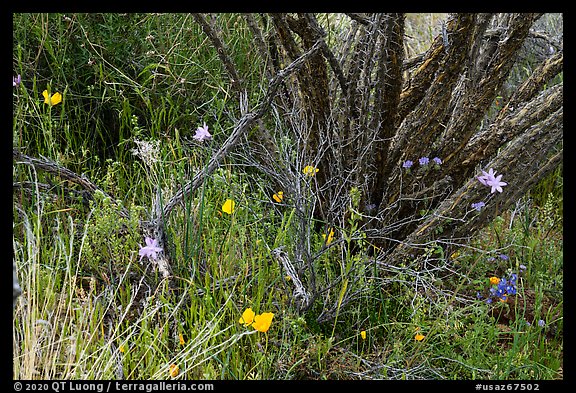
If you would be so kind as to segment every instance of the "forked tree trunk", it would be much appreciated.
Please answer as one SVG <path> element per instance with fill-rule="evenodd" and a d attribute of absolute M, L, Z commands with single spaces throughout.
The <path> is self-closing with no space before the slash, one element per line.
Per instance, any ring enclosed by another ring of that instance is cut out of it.
<path fill-rule="evenodd" d="M 353 207 L 362 217 L 361 232 L 353 235 L 366 240 L 374 247 L 373 261 L 391 266 L 409 263 L 417 270 L 421 260 L 417 257 L 433 244 L 445 247 L 466 245 L 475 233 L 531 189 L 534 185 L 562 163 L 563 113 L 563 83 L 548 84 L 562 71 L 563 59 L 561 40 L 552 40 L 555 49 L 510 94 L 501 93 L 529 36 L 547 36 L 531 29 L 542 14 L 452 14 L 426 52 L 408 60 L 405 55 L 405 14 L 349 14 L 349 27 L 331 47 L 325 40 L 327 36 L 313 14 L 270 15 L 272 30 L 258 33 L 261 47 L 267 43 L 267 50 L 259 51 L 268 65 L 287 64 L 316 43 L 320 43 L 322 52 L 310 57 L 294 78 L 285 80 L 284 94 L 275 98 L 275 110 L 280 114 L 265 126 L 245 154 L 284 189 L 301 197 L 293 200 L 301 219 L 300 238 L 292 253 L 296 261 L 306 262 L 309 289 L 313 296 L 323 296 L 324 310 L 318 320 L 332 319 L 337 308 L 354 298 L 363 289 L 350 286 L 340 305 L 331 307 L 335 297 L 320 289 L 309 241 L 311 215 L 344 232 L 351 230 L 349 218 Z M 289 136 L 299 157 L 296 167 L 311 163 L 319 167 L 313 189 L 315 208 L 306 210 L 297 170 L 276 163 L 290 158 L 281 152 L 276 133 Z M 491 167 L 508 183 L 500 194 L 478 182 L 477 176 Z M 354 187 L 361 191 L 361 205 L 352 207 L 350 191 Z M 431 161 L 426 170 L 417 164 L 420 157 L 428 157 Z M 479 213 L 471 205 L 479 200 L 487 204 Z M 407 159 L 415 162 L 409 173 L 402 165 Z M 442 160 L 440 167 L 432 169 L 434 156 Z M 334 287 L 336 283 L 327 282 L 325 287 Z"/>
<path fill-rule="evenodd" d="M 295 100 L 289 104 L 279 96 L 278 107 L 291 110 L 298 115 L 285 121 L 294 126 L 304 118 L 305 128 L 309 130 L 306 147 L 321 169 L 317 176 L 319 209 L 324 219 L 344 227 L 347 191 L 354 185 L 362 190 L 364 211 L 371 211 L 367 233 L 372 243 L 394 259 L 409 248 L 411 256 L 418 253 L 419 246 L 432 240 L 449 242 L 454 237 L 469 237 L 522 195 L 562 162 L 562 150 L 555 152 L 562 140 L 563 86 L 561 82 L 552 86 L 545 85 L 562 71 L 563 57 L 561 49 L 540 64 L 510 96 L 493 119 L 486 117 L 509 75 L 534 23 L 542 14 L 453 14 L 447 22 L 443 34 L 439 34 L 416 64 L 404 59 L 404 14 L 351 15 L 350 34 L 331 48 L 323 41 L 326 36 L 313 14 L 272 15 L 274 30 L 269 39 L 280 52 L 273 55 L 291 61 L 315 42 L 322 41 L 323 53 L 309 59 L 288 89 Z M 504 192 L 493 194 L 475 179 L 481 169 L 494 168 L 508 184 Z M 439 157 L 442 161 L 439 170 L 419 171 L 417 162 L 420 157 Z M 479 215 L 472 214 L 471 203 L 486 199 L 486 207 Z M 410 174 L 401 166 L 406 159 L 416 162 Z M 441 226 L 443 230 L 441 238 L 432 230 Z M 326 202 L 340 208 L 327 208 Z"/>

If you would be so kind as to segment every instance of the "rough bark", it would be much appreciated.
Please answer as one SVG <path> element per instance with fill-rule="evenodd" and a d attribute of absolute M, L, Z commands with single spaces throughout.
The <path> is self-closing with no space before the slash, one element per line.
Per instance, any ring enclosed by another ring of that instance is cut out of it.
<path fill-rule="evenodd" d="M 301 69 L 297 84 L 289 82 L 287 87 L 293 97 L 301 97 L 295 103 L 299 116 L 308 119 L 322 119 L 316 126 L 306 123 L 311 131 L 307 141 L 310 157 L 319 157 L 323 171 L 317 198 L 321 207 L 322 219 L 346 229 L 348 223 L 350 204 L 349 190 L 356 186 L 362 191 L 365 234 L 378 251 L 376 258 L 387 258 L 388 263 L 399 263 L 406 258 L 417 258 L 418 254 L 432 243 L 454 244 L 466 241 L 563 161 L 561 152 L 563 105 L 563 84 L 546 85 L 562 71 L 563 57 L 560 44 L 554 46 L 560 51 L 544 60 L 515 90 L 498 99 L 503 103 L 496 114 L 492 114 L 495 100 L 502 91 L 527 38 L 535 33 L 530 29 L 542 14 L 473 14 L 463 13 L 450 15 L 443 29 L 425 53 L 405 61 L 403 46 L 405 16 L 401 14 L 348 14 L 350 25 L 345 41 L 314 59 L 314 67 Z M 288 56 L 295 56 L 308 37 L 323 38 L 312 15 L 273 15 L 278 40 Z M 487 188 L 476 179 L 481 170 L 491 167 L 503 175 L 509 185 L 503 193 L 486 195 Z M 441 157 L 440 170 L 420 170 L 417 163 L 410 174 L 401 166 L 406 159 L 417 162 L 420 157 Z M 492 208 L 475 215 L 470 203 L 484 199 Z M 328 133 L 322 125 L 333 129 Z"/>

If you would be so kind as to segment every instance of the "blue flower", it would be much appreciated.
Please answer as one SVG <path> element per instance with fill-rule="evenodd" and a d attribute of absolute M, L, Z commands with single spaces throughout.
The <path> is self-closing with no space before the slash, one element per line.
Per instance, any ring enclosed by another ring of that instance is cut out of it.
<path fill-rule="evenodd" d="M 403 163 L 402 167 L 405 168 L 411 168 L 413 164 L 413 161 L 409 160 L 407 160 Z"/>
<path fill-rule="evenodd" d="M 503 260 L 508 260 L 509 258 L 508 256 L 504 254 L 500 254 L 499 257 Z"/>
<path fill-rule="evenodd" d="M 493 277 L 489 280 L 493 285 L 489 288 L 489 292 L 488 299 L 491 299 L 490 303 L 494 300 L 498 299 L 501 301 L 506 302 L 509 296 L 513 296 L 517 294 L 517 283 L 518 275 L 514 273 L 511 273 L 508 279 L 504 277 L 499 278 Z M 477 298 L 480 299 L 479 293 L 477 293 Z"/>
<path fill-rule="evenodd" d="M 434 157 L 433 160 L 437 165 L 441 165 L 442 164 L 442 160 L 438 157 Z"/>
<path fill-rule="evenodd" d="M 481 210 L 485 205 L 485 203 L 481 201 L 480 202 L 474 203 L 472 203 L 471 207 L 477 210 L 477 211 L 481 211 Z"/>
<path fill-rule="evenodd" d="M 428 164 L 430 160 L 429 159 L 428 157 L 421 157 L 419 160 L 419 164 L 422 166 L 424 166 Z"/>
<path fill-rule="evenodd" d="M 545 321 L 541 319 L 541 320 L 538 321 L 538 325 L 541 327 L 545 327 L 546 325 Z"/>

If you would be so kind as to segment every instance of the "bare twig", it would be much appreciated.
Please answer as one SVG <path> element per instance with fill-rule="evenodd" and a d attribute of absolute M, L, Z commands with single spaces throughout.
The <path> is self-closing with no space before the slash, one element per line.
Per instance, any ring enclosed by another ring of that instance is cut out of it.
<path fill-rule="evenodd" d="M 213 27 L 202 14 L 194 13 L 193 16 L 196 21 L 202 28 L 204 32 L 212 42 L 217 51 L 218 55 L 230 77 L 234 90 L 238 92 L 242 92 L 242 81 L 229 55 L 224 43 L 218 34 L 218 30 L 213 28 Z"/>
<path fill-rule="evenodd" d="M 370 19 L 361 14 L 357 13 L 346 13 L 346 15 L 350 17 L 353 20 L 363 25 L 367 25 L 370 23 Z"/>
<path fill-rule="evenodd" d="M 290 278 L 290 281 L 295 285 L 293 296 L 297 303 L 298 309 L 302 310 L 306 310 L 310 306 L 312 298 L 302 283 L 302 282 L 287 254 L 281 247 L 272 250 L 272 254 L 279 263 L 281 267 Z"/>
<path fill-rule="evenodd" d="M 320 49 L 320 43 L 317 43 L 309 50 L 276 75 L 270 83 L 268 90 L 261 103 L 256 106 L 256 111 L 243 115 L 230 135 L 219 150 L 213 155 L 204 169 L 196 174 L 192 181 L 188 183 L 180 190 L 176 193 L 164 207 L 162 213 L 162 217 L 167 217 L 177 204 L 181 203 L 188 195 L 198 189 L 203 183 L 206 177 L 212 174 L 214 170 L 218 167 L 221 161 L 235 145 L 238 141 L 240 136 L 244 135 L 257 119 L 261 118 L 269 109 L 272 104 L 275 95 L 282 81 L 291 73 L 302 66 L 306 59 L 315 53 Z"/>

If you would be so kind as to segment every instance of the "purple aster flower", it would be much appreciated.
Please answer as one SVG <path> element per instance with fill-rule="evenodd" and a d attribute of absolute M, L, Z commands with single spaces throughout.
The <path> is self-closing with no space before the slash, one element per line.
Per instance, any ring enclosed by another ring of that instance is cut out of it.
<path fill-rule="evenodd" d="M 471 207 L 477 210 L 477 211 L 481 211 L 481 210 L 485 205 L 485 203 L 481 201 L 480 202 L 474 203 L 472 203 Z"/>
<path fill-rule="evenodd" d="M 507 255 L 503 254 L 499 254 L 500 259 L 504 260 L 508 260 L 509 258 Z"/>
<path fill-rule="evenodd" d="M 437 165 L 441 165 L 442 164 L 442 160 L 438 157 L 434 157 L 433 160 Z"/>
<path fill-rule="evenodd" d="M 492 303 L 492 299 L 490 298 L 488 298 L 484 301 L 488 304 L 491 304 Z"/>
<path fill-rule="evenodd" d="M 18 87 L 20 85 L 21 81 L 21 75 L 17 75 L 16 77 L 13 77 L 13 87 Z"/>
<path fill-rule="evenodd" d="M 526 270 L 526 266 L 522 264 L 520 264 L 519 267 L 520 272 L 522 272 Z"/>
<path fill-rule="evenodd" d="M 493 179 L 490 179 L 486 180 L 486 185 L 491 187 L 491 193 L 494 193 L 495 191 L 502 192 L 502 186 L 506 186 L 507 184 L 508 183 L 504 182 L 501 181 L 502 175 L 499 175 Z"/>
<path fill-rule="evenodd" d="M 411 168 L 413 164 L 413 161 L 409 160 L 407 160 L 403 163 L 402 167 L 405 168 Z"/>
<path fill-rule="evenodd" d="M 428 157 L 421 157 L 419 160 L 419 164 L 422 166 L 424 166 L 428 164 L 430 160 L 429 159 Z"/>
<path fill-rule="evenodd" d="M 152 239 L 152 238 L 147 237 L 145 238 L 146 246 L 140 248 L 139 252 L 140 258 L 140 262 L 144 256 L 146 256 L 154 260 L 157 259 L 157 253 L 162 251 L 163 249 L 162 248 L 158 246 L 158 242 L 156 239 Z"/>
<path fill-rule="evenodd" d="M 203 127 L 199 127 L 196 131 L 196 133 L 193 137 L 194 139 L 199 141 L 203 141 L 207 139 L 211 139 L 211 135 L 208 131 L 208 127 L 205 122 L 204 124 L 203 122 Z"/>
<path fill-rule="evenodd" d="M 482 294 L 478 291 L 476 294 L 476 298 L 478 299 L 482 299 L 483 298 Z"/>

